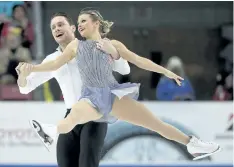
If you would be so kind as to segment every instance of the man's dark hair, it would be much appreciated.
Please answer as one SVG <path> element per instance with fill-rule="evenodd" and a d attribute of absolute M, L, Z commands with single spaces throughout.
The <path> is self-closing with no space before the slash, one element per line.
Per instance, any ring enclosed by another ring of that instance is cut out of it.
<path fill-rule="evenodd" d="M 70 25 L 75 25 L 71 17 L 67 14 L 63 12 L 56 12 L 58 13 L 54 13 L 51 18 L 51 20 L 56 17 L 59 16 L 61 16 L 65 18 Z"/>

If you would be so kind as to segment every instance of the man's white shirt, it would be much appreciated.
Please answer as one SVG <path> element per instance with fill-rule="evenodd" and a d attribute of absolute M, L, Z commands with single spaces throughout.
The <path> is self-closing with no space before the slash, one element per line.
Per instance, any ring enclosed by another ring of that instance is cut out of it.
<path fill-rule="evenodd" d="M 59 85 L 62 92 L 67 109 L 71 108 L 78 100 L 81 94 L 82 80 L 81 82 L 80 74 L 78 68 L 77 62 L 75 57 L 74 59 L 67 63 L 57 70 L 52 72 L 42 72 L 32 73 L 26 78 L 27 82 L 27 83 L 25 87 L 20 87 L 19 85 L 20 92 L 23 94 L 27 94 L 42 84 L 53 78 L 55 78 L 57 81 Z M 123 75 L 129 74 L 130 73 L 130 69 L 129 65 L 127 61 L 121 58 L 119 60 L 115 60 L 114 62 L 113 71 L 115 71 Z M 57 57 L 61 55 L 61 52 L 58 48 L 55 52 L 47 56 L 43 61 L 43 62 L 53 60 Z"/>

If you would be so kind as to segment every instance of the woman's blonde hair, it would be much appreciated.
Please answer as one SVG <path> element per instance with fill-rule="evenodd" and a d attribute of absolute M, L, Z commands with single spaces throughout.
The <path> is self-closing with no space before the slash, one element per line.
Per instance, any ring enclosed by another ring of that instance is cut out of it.
<path fill-rule="evenodd" d="M 109 20 L 104 20 L 99 11 L 90 9 L 86 10 L 82 10 L 79 15 L 79 16 L 83 14 L 89 14 L 93 21 L 99 21 L 100 23 L 99 31 L 101 35 L 102 36 L 106 36 L 111 30 L 111 28 L 114 23 L 115 22 L 107 21 Z"/>

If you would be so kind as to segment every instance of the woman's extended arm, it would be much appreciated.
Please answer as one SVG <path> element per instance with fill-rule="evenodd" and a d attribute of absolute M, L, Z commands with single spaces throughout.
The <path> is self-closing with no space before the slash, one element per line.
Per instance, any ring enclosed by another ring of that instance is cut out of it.
<path fill-rule="evenodd" d="M 44 72 L 57 70 L 59 68 L 74 58 L 76 54 L 78 46 L 78 40 L 76 39 L 72 41 L 71 41 L 64 50 L 64 52 L 54 60 L 39 64 L 32 67 L 32 72 Z"/>
<path fill-rule="evenodd" d="M 150 71 L 159 73 L 163 74 L 168 77 L 175 80 L 179 86 L 181 83 L 181 81 L 179 81 L 184 79 L 177 75 L 163 67 L 159 65 L 154 63 L 150 60 L 146 58 L 142 57 L 127 49 L 125 45 L 120 42 L 116 40 L 112 40 L 112 43 L 118 51 L 121 57 L 134 64 L 140 68 Z"/>

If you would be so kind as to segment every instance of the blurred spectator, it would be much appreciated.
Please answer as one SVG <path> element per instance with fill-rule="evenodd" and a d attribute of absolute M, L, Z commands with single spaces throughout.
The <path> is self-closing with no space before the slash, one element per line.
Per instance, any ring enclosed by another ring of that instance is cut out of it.
<path fill-rule="evenodd" d="M 184 78 L 184 81 L 182 81 L 182 85 L 180 86 L 177 85 L 175 81 L 170 79 L 166 77 L 165 76 L 161 77 L 156 89 L 156 97 L 158 100 L 167 101 L 179 100 L 181 101 L 190 100 L 194 100 L 195 98 L 195 96 L 193 88 L 185 74 L 185 73 L 181 59 L 178 57 L 174 56 L 169 59 L 169 60 L 166 68 L 171 71 Z"/>
<path fill-rule="evenodd" d="M 4 15 L 6 17 L 11 17 L 12 15 L 12 10 L 15 5 L 24 5 L 24 1 L 1 1 L 0 4 L 0 15 Z"/>
<path fill-rule="evenodd" d="M 16 5 L 22 5 L 25 3 L 22 1 L 1 1 L 0 4 L 0 35 L 2 35 L 2 31 L 5 25 L 5 23 L 11 22 L 12 19 L 11 19 L 13 7 Z M 0 41 L 0 43 L 1 42 L 3 41 Z M 0 44 L 1 47 L 1 43 Z"/>
<path fill-rule="evenodd" d="M 20 28 L 12 27 L 8 27 L 5 36 L 6 34 L 4 41 L 3 46 L 0 50 L 0 69 L 1 83 L 4 84 L 9 84 L 16 83 L 17 77 L 17 75 L 15 71 L 15 68 L 20 61 L 29 62 L 31 61 L 31 57 L 30 53 L 28 49 L 21 46 L 22 38 L 21 34 L 21 30 Z"/>
<path fill-rule="evenodd" d="M 233 100 L 233 73 L 231 73 L 226 77 L 225 82 L 225 87 L 230 95 L 230 99 L 228 100 Z"/>
<path fill-rule="evenodd" d="M 14 20 L 11 22 L 17 26 L 19 26 L 23 29 L 22 34 L 23 39 L 22 40 L 22 46 L 29 48 L 33 42 L 34 37 L 33 26 L 32 24 L 27 17 L 27 15 L 25 7 L 22 5 L 15 5 L 13 8 L 12 19 Z"/>
<path fill-rule="evenodd" d="M 18 5 L 14 5 L 12 9 L 12 16 L 10 20 L 6 21 L 5 22 L 3 26 L 1 36 L 2 34 L 3 38 L 5 37 L 8 27 L 12 27 L 12 26 L 21 28 L 22 29 L 21 33 L 22 39 L 22 46 L 28 48 L 32 45 L 34 37 L 33 26 L 31 22 L 29 20 L 27 16 L 27 12 L 25 7 L 24 5 L 16 4 Z"/>
<path fill-rule="evenodd" d="M 217 76 L 217 86 L 214 93 L 213 98 L 213 100 L 220 101 L 234 100 L 233 99 L 233 74 L 231 73 L 227 74 L 227 76 L 225 76 L 222 72 L 220 75 L 220 72 Z"/>
<path fill-rule="evenodd" d="M 222 26 L 221 41 L 221 51 L 219 55 L 218 56 L 217 62 L 219 71 L 216 78 L 216 86 L 213 97 L 213 100 L 222 101 L 233 100 L 233 30 L 233 25 L 231 24 L 227 24 L 229 25 L 224 25 Z"/>

